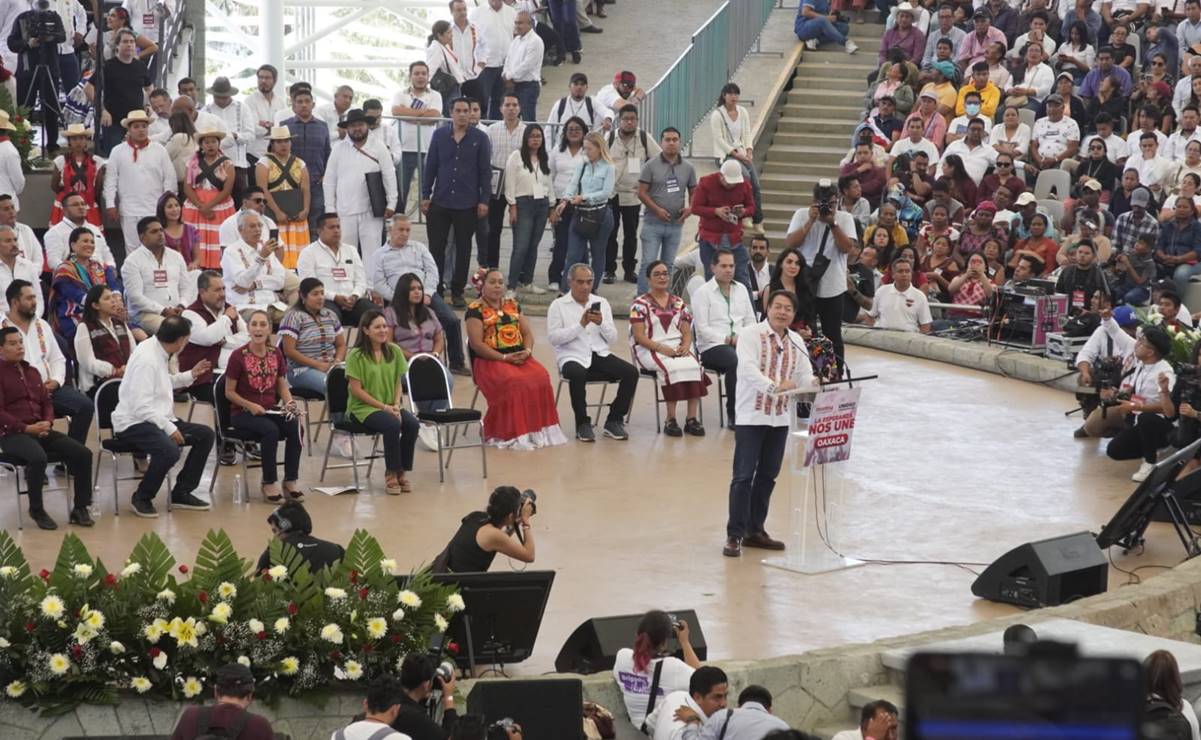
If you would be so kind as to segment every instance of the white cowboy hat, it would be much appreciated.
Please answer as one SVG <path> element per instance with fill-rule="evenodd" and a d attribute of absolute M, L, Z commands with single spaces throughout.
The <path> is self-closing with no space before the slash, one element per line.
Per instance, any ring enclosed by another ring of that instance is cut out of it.
<path fill-rule="evenodd" d="M 219 142 L 227 136 L 226 132 L 218 127 L 210 127 L 205 129 L 196 131 L 194 139 L 198 143 L 206 138 L 217 138 Z"/>
<path fill-rule="evenodd" d="M 134 109 L 136 110 L 131 110 L 125 118 L 121 120 L 122 127 L 129 128 L 132 123 L 139 122 L 150 123 L 150 119 L 145 111 L 141 109 Z"/>
<path fill-rule="evenodd" d="M 75 136 L 82 136 L 91 137 L 93 134 L 93 130 L 86 127 L 81 123 L 73 123 L 68 125 L 64 132 L 64 136 L 68 138 Z"/>
<path fill-rule="evenodd" d="M 293 138 L 291 134 L 290 129 L 286 126 L 272 126 L 269 137 L 269 141 L 277 141 L 290 140 Z"/>

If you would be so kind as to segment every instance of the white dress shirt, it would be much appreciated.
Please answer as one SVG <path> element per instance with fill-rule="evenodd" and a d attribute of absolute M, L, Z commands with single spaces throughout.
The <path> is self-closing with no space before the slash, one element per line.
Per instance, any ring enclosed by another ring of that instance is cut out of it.
<path fill-rule="evenodd" d="M 1107 139 L 1101 139 L 1106 145 L 1107 159 L 1116 165 L 1119 161 L 1127 158 L 1129 153 L 1126 140 L 1119 136 L 1115 133 L 1111 133 Z M 1080 147 L 1080 152 L 1086 152 L 1090 141 L 1095 138 L 1099 138 L 1097 134 L 1092 134 L 1084 138 Z"/>
<path fill-rule="evenodd" d="M 334 144 L 325 172 L 323 183 L 326 210 L 344 216 L 371 212 L 371 204 L 364 175 L 370 172 L 381 172 L 386 196 L 386 204 L 395 204 L 398 198 L 396 174 L 390 154 L 384 147 L 373 146 L 369 140 L 359 149 L 347 138 Z"/>
<path fill-rule="evenodd" d="M 256 139 L 257 119 L 239 100 L 232 100 L 223 108 L 213 102 L 204 107 L 204 111 L 220 120 L 227 135 L 221 142 L 221 150 L 233 163 L 235 167 L 246 168 L 247 164 L 246 156 L 248 143 Z"/>
<path fill-rule="evenodd" d="M 948 144 L 941 161 L 945 161 L 946 156 L 953 154 L 960 155 L 967 173 L 977 185 L 984 176 L 988 168 L 995 164 L 997 152 L 989 143 L 982 143 L 973 148 L 968 145 L 965 138 Z"/>
<path fill-rule="evenodd" d="M 40 280 L 41 262 L 36 264 L 18 254 L 11 268 L 0 259 L 0 313 L 8 313 L 8 303 L 3 294 L 14 279 L 21 279 L 30 283 L 37 295 L 37 315 L 41 316 L 44 312 L 44 303 Z"/>
<path fill-rule="evenodd" d="M 339 113 L 332 102 L 322 104 L 315 107 L 313 112 L 313 116 L 325 122 L 329 130 L 329 134 L 332 142 L 336 141 L 341 135 L 342 130 L 338 128 L 338 123 L 345 119 L 346 114 L 349 110 Z M 284 120 L 291 117 L 293 113 L 287 112 L 281 112 Z"/>
<path fill-rule="evenodd" d="M 219 228 L 218 236 L 220 244 L 227 245 L 239 240 L 237 221 L 240 212 L 235 212 L 223 221 Z M 278 228 L 277 224 L 273 219 L 266 215 L 260 214 L 260 219 L 263 224 L 263 228 L 264 234 L 270 230 Z"/>
<path fill-rule="evenodd" d="M 274 122 L 276 114 L 288 110 L 287 102 L 284 95 L 274 92 L 270 101 L 261 91 L 257 90 L 242 102 L 250 125 L 254 132 L 253 138 L 246 141 L 246 153 L 260 159 L 264 157 L 267 152 L 270 129 L 259 125 L 260 121 Z"/>
<path fill-rule="evenodd" d="M 258 249 L 239 240 L 224 248 L 221 263 L 222 272 L 226 282 L 226 301 L 239 309 L 263 309 L 280 301 L 277 291 L 283 290 L 285 269 L 273 253 L 266 261 L 259 256 Z M 250 289 L 245 293 L 237 291 L 235 287 Z"/>
<path fill-rule="evenodd" d="M 725 345 L 729 336 L 737 334 L 742 328 L 756 323 L 755 314 L 747 288 L 739 281 L 732 281 L 728 287 L 728 298 L 722 291 L 716 279 L 712 278 L 690 296 L 697 350 L 703 352 L 715 347 Z"/>
<path fill-rule="evenodd" d="M 30 4 L 21 0 L 0 0 L 0 33 L 6 40 L 10 33 L 16 18 L 19 14 L 30 9 Z M 16 70 L 18 63 L 18 54 L 7 47 L 7 43 L 2 43 L 0 47 L 0 56 L 3 60 L 4 67 L 9 70 Z"/>
<path fill-rule="evenodd" d="M 70 255 L 69 237 L 73 230 L 80 227 L 88 229 L 93 234 L 95 242 L 95 251 L 92 258 L 105 265 L 116 267 L 116 262 L 100 228 L 86 221 L 82 224 L 74 224 L 69 219 L 65 218 L 45 232 L 45 257 L 49 270 L 53 273 L 61 263 L 67 260 Z"/>
<path fill-rule="evenodd" d="M 113 429 L 118 434 L 139 423 L 150 422 L 169 436 L 178 430 L 175 423 L 173 394 L 175 390 L 193 385 L 193 377 L 190 371 L 171 374 L 169 366 L 169 356 L 157 338 L 149 338 L 134 349 L 119 388 L 118 403 L 112 414 Z"/>
<path fill-rule="evenodd" d="M 502 77 L 517 82 L 539 82 L 541 67 L 545 49 L 543 40 L 531 29 L 524 35 L 514 36 L 505 57 L 503 66 Z"/>
<path fill-rule="evenodd" d="M 789 329 L 783 337 L 776 333 L 766 320 L 739 330 L 736 349 L 738 358 L 735 415 L 739 425 L 787 427 L 797 397 L 774 394 L 776 386 L 786 380 L 792 380 L 798 388 L 817 388 L 805 344 L 797 333 Z"/>
<path fill-rule="evenodd" d="M 509 205 L 515 205 L 518 197 L 532 197 L 536 199 L 549 198 L 552 204 L 556 197 L 551 176 L 548 172 L 544 173 L 538 163 L 536 158 L 531 157 L 531 162 L 534 166 L 534 171 L 530 171 L 525 165 L 518 150 L 511 153 L 505 166 L 504 195 Z"/>
<path fill-rule="evenodd" d="M 56 11 L 63 23 L 66 36 L 65 41 L 58 45 L 58 51 L 60 55 L 75 54 L 74 34 L 78 33 L 82 36 L 88 33 L 88 18 L 82 4 L 76 0 L 52 0 L 51 7 Z"/>
<path fill-rule="evenodd" d="M 19 194 L 23 191 L 26 181 L 22 168 L 20 154 L 12 142 L 7 140 L 0 143 L 0 194 L 8 194 L 12 196 L 14 205 L 20 210 Z"/>
<path fill-rule="evenodd" d="M 79 389 L 85 393 L 96 385 L 96 378 L 111 378 L 116 368 L 109 362 L 96 358 L 92 338 L 87 326 L 81 322 L 75 334 L 74 345 L 79 377 Z M 98 319 L 99 326 L 117 341 L 117 336 L 111 321 L 106 325 L 103 319 Z M 127 329 L 126 339 L 131 356 L 137 344 L 132 332 Z"/>
<path fill-rule="evenodd" d="M 500 10 L 493 10 L 490 5 L 484 4 L 474 9 L 469 16 L 476 29 L 476 47 L 475 54 L 476 62 L 486 67 L 502 67 L 513 39 L 517 11 L 508 5 L 502 5 Z"/>
<path fill-rule="evenodd" d="M 403 157 L 400 140 L 396 127 L 397 121 L 389 120 L 380 123 L 368 130 L 368 143 L 378 148 L 383 147 L 389 152 L 394 166 L 401 164 Z"/>
<path fill-rule="evenodd" d="M 353 245 L 341 244 L 336 253 L 327 245 L 318 239 L 302 250 L 299 255 L 296 268 L 300 280 L 310 277 L 318 278 L 324 285 L 326 300 L 332 300 L 338 297 L 366 297 L 368 286 L 365 268 L 357 250 Z"/>
<path fill-rule="evenodd" d="M 45 260 L 43 247 L 32 228 L 25 224 L 16 222 L 10 226 L 16 232 L 21 255 L 34 264 L 41 270 Z"/>
<path fill-rule="evenodd" d="M 618 336 L 609 302 L 601 296 L 590 294 L 584 304 L 579 304 L 569 292 L 552 301 L 547 311 L 547 326 L 548 340 L 555 351 L 557 366 L 561 369 L 568 362 L 575 362 L 586 368 L 590 367 L 593 353 L 604 358 L 611 354 L 610 345 Z M 585 311 L 594 303 L 600 303 L 602 318 L 600 326 L 590 322 L 584 327 L 580 323 Z"/>
<path fill-rule="evenodd" d="M 451 27 L 453 39 L 453 48 L 463 73 L 463 80 L 474 79 L 477 75 L 476 65 L 477 41 L 478 31 L 474 25 L 468 20 L 465 28 L 459 28 L 452 20 Z"/>
<path fill-rule="evenodd" d="M 148 129 L 150 139 L 165 146 L 172 135 L 168 118 L 159 116 L 152 114 L 151 120 Z"/>
<path fill-rule="evenodd" d="M 143 246 L 136 249 L 127 255 L 121 269 L 121 275 L 125 290 L 125 296 L 130 313 L 135 316 L 141 313 L 160 314 L 164 308 L 186 305 L 184 283 L 188 274 L 187 266 L 180 253 L 167 247 L 163 248 L 161 261 L 155 257 L 151 250 Z"/>
<path fill-rule="evenodd" d="M 129 12 L 131 24 L 135 32 L 144 35 L 156 44 L 159 40 L 159 18 L 168 18 L 175 13 L 174 0 L 124 0 L 122 6 Z"/>
<path fill-rule="evenodd" d="M 1177 168 L 1176 164 L 1158 155 L 1150 159 L 1146 159 L 1141 154 L 1130 157 L 1125 164 L 1125 169 L 1134 169 L 1138 171 L 1140 184 L 1149 188 L 1155 192 L 1159 192 L 1166 187 L 1170 188 L 1171 182 Z"/>
<path fill-rule="evenodd" d="M 202 315 L 196 311 L 190 309 L 183 312 L 182 317 L 190 323 L 191 331 L 188 342 L 203 347 L 209 347 L 220 344 L 221 348 L 215 369 L 223 371 L 226 367 L 228 359 L 233 351 L 249 343 L 250 339 L 246 323 L 239 315 L 236 321 L 231 321 L 225 313 L 215 314 L 204 305 L 203 310 L 216 317 L 212 324 L 207 323 Z"/>
<path fill-rule="evenodd" d="M 54 380 L 60 386 L 64 385 L 66 380 L 66 361 L 50 326 L 44 319 L 36 318 L 30 322 L 28 333 L 22 330 L 5 316 L 0 322 L 0 327 L 15 327 L 21 333 L 24 347 L 24 360 L 41 375 L 43 382 Z"/>
<path fill-rule="evenodd" d="M 400 127 L 400 147 L 403 152 L 418 152 L 420 143 L 420 153 L 429 152 L 429 140 L 439 124 L 434 122 L 420 123 L 418 118 L 404 118 L 396 122 Z M 420 109 L 425 108 L 441 111 L 443 102 L 440 93 L 428 87 L 424 91 L 416 93 L 411 89 L 397 91 L 392 100 L 392 105 Z"/>
<path fill-rule="evenodd" d="M 675 720 L 674 715 L 679 708 L 686 706 L 691 709 L 704 721 L 707 717 L 696 702 L 691 697 L 687 691 L 676 691 L 668 694 L 657 703 L 654 710 L 646 717 L 646 726 L 651 740 L 681 740 L 686 723 Z"/>
<path fill-rule="evenodd" d="M 122 142 L 113 149 L 107 162 L 104 184 L 104 199 L 109 206 L 117 205 L 125 217 L 144 217 L 156 214 L 158 201 L 164 192 L 177 190 L 178 184 L 174 166 L 164 146 L 152 141 L 139 151 L 136 162 L 133 156 L 133 150 L 127 142 Z"/>
<path fill-rule="evenodd" d="M 1166 159 L 1183 162 L 1185 158 L 1185 150 L 1188 143 L 1197 140 L 1201 140 L 1201 128 L 1197 128 L 1190 134 L 1186 135 L 1182 130 L 1178 130 L 1169 136 L 1167 141 L 1160 153 Z"/>
<path fill-rule="evenodd" d="M 425 59 L 431 78 L 440 69 L 455 78 L 456 83 L 461 85 L 467 79 L 459 58 L 453 46 L 449 47 L 436 40 L 428 44 L 425 51 Z"/>

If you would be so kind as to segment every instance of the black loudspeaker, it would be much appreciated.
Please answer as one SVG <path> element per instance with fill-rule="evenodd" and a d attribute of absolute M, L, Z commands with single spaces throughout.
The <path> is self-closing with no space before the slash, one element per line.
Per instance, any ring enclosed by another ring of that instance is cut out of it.
<path fill-rule="evenodd" d="M 1033 608 L 1057 605 L 1107 591 L 1108 571 L 1106 557 L 1089 532 L 1072 534 L 1024 544 L 1007 552 L 987 568 L 972 585 L 972 593 L 981 598 Z"/>
<path fill-rule="evenodd" d="M 622 648 L 633 647 L 638 625 L 645 614 L 624 615 L 592 618 L 580 625 L 567 639 L 555 660 L 555 667 L 557 672 L 588 674 L 610 670 L 614 667 L 616 653 Z M 703 662 L 707 657 L 707 647 L 701 626 L 694 610 L 677 610 L 668 612 L 688 623 L 690 635 L 690 641 L 699 659 Z M 671 636 L 667 640 L 666 651 L 682 659 L 683 653 L 675 637 Z"/>
<path fill-rule="evenodd" d="M 510 718 L 522 727 L 524 740 L 584 740 L 581 713 L 583 699 L 582 682 L 578 679 L 530 680 L 476 681 L 467 698 L 467 708 L 472 713 L 482 715 L 489 725 L 505 718 Z"/>

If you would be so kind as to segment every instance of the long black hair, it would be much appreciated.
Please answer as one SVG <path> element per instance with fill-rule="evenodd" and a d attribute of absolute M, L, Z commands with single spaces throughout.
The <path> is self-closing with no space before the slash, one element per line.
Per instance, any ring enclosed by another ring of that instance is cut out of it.
<path fill-rule="evenodd" d="M 423 286 L 419 277 L 413 273 L 407 273 L 398 278 L 392 299 L 391 306 L 398 326 L 407 328 L 413 325 L 421 326 L 429 317 L 430 312 L 424 302 L 419 303 L 415 308 L 410 308 L 409 295 L 413 283 Z"/>
<path fill-rule="evenodd" d="M 91 287 L 85 297 L 82 318 L 84 323 L 95 322 L 99 321 L 99 311 L 93 306 L 103 298 L 104 293 L 112 291 L 110 287 L 102 283 Z"/>
<path fill-rule="evenodd" d="M 558 148 L 560 152 L 566 151 L 568 147 L 567 132 L 568 127 L 574 123 L 579 125 L 584 135 L 588 133 L 590 129 L 587 123 L 581 118 L 577 116 L 572 116 L 563 122 L 560 140 Z M 584 145 L 581 139 L 581 147 Z"/>
<path fill-rule="evenodd" d="M 508 516 L 520 514 L 521 498 L 520 490 L 512 486 L 498 486 L 490 495 L 486 511 L 490 523 L 497 527 L 502 526 Z"/>
<path fill-rule="evenodd" d="M 768 292 L 769 296 L 777 291 L 790 291 L 796 296 L 795 313 L 795 318 L 802 319 L 811 327 L 815 313 L 815 299 L 809 287 L 806 273 L 808 269 L 808 264 L 800 249 L 795 246 L 782 251 L 777 259 L 776 268 L 772 275 Z M 796 276 L 794 288 L 788 288 L 782 284 L 782 264 L 789 254 L 795 255 L 800 264 L 800 270 Z"/>
<path fill-rule="evenodd" d="M 374 361 L 373 348 L 367 330 L 377 318 L 385 319 L 383 312 L 377 309 L 370 309 L 363 314 L 360 320 L 355 344 L 355 348 L 360 350 L 369 360 Z M 392 361 L 393 343 L 385 341 L 381 349 L 383 361 L 388 362 Z"/>
<path fill-rule="evenodd" d="M 307 277 L 300 281 L 297 300 L 295 308 L 301 311 L 307 311 L 305 301 L 308 295 L 314 290 L 319 287 L 323 288 L 324 286 L 321 280 L 315 277 Z"/>
<path fill-rule="evenodd" d="M 542 145 L 538 148 L 536 156 L 539 168 L 543 174 L 549 174 L 549 169 L 547 155 L 547 139 L 541 126 L 535 123 L 531 123 L 525 128 L 520 149 L 520 154 L 524 167 L 531 172 L 536 172 L 535 168 L 531 161 L 529 143 L 532 134 L 536 132 L 542 136 Z"/>

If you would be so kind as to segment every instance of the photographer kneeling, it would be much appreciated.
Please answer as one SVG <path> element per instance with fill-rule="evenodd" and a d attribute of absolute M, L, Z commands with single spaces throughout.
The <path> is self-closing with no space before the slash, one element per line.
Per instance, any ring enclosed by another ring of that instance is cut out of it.
<path fill-rule="evenodd" d="M 1099 292 L 1093 296 L 1093 315 L 1098 319 L 1097 325 L 1075 358 L 1075 365 L 1079 373 L 1076 383 L 1083 388 L 1091 388 L 1091 392 L 1083 390 L 1075 395 L 1086 420 L 1074 433 L 1074 438 L 1111 438 L 1124 428 L 1124 416 L 1112 402 L 1102 404 L 1101 393 L 1108 389 L 1117 390 L 1133 362 L 1133 356 L 1123 349 L 1127 344 L 1117 345 L 1099 319 L 1100 312 L 1111 310 L 1114 321 L 1123 333 L 1132 333 L 1138 322 L 1132 308 L 1122 305 L 1113 310 L 1106 294 Z M 1071 320 L 1082 324 L 1090 316 L 1084 315 Z"/>
<path fill-rule="evenodd" d="M 500 486 L 491 493 L 486 511 L 471 512 L 462 519 L 460 527 L 443 551 L 435 559 L 431 569 L 436 573 L 450 572 L 461 573 L 487 572 L 498 552 L 525 563 L 533 563 L 535 558 L 535 546 L 530 518 L 537 513 L 536 494 L 528 490 L 523 492 L 512 486 Z M 516 541 L 511 537 L 517 533 Z"/>
<path fill-rule="evenodd" d="M 458 715 L 455 708 L 455 680 L 452 665 L 450 671 L 443 673 L 430 655 L 422 653 L 412 653 L 403 658 L 400 669 L 400 683 L 403 690 L 399 712 L 391 725 L 393 729 L 406 735 L 413 740 L 445 740 L 450 737 L 458 721 Z M 442 692 L 441 700 L 443 713 L 441 726 L 432 717 L 426 702 L 436 689 Z"/>

